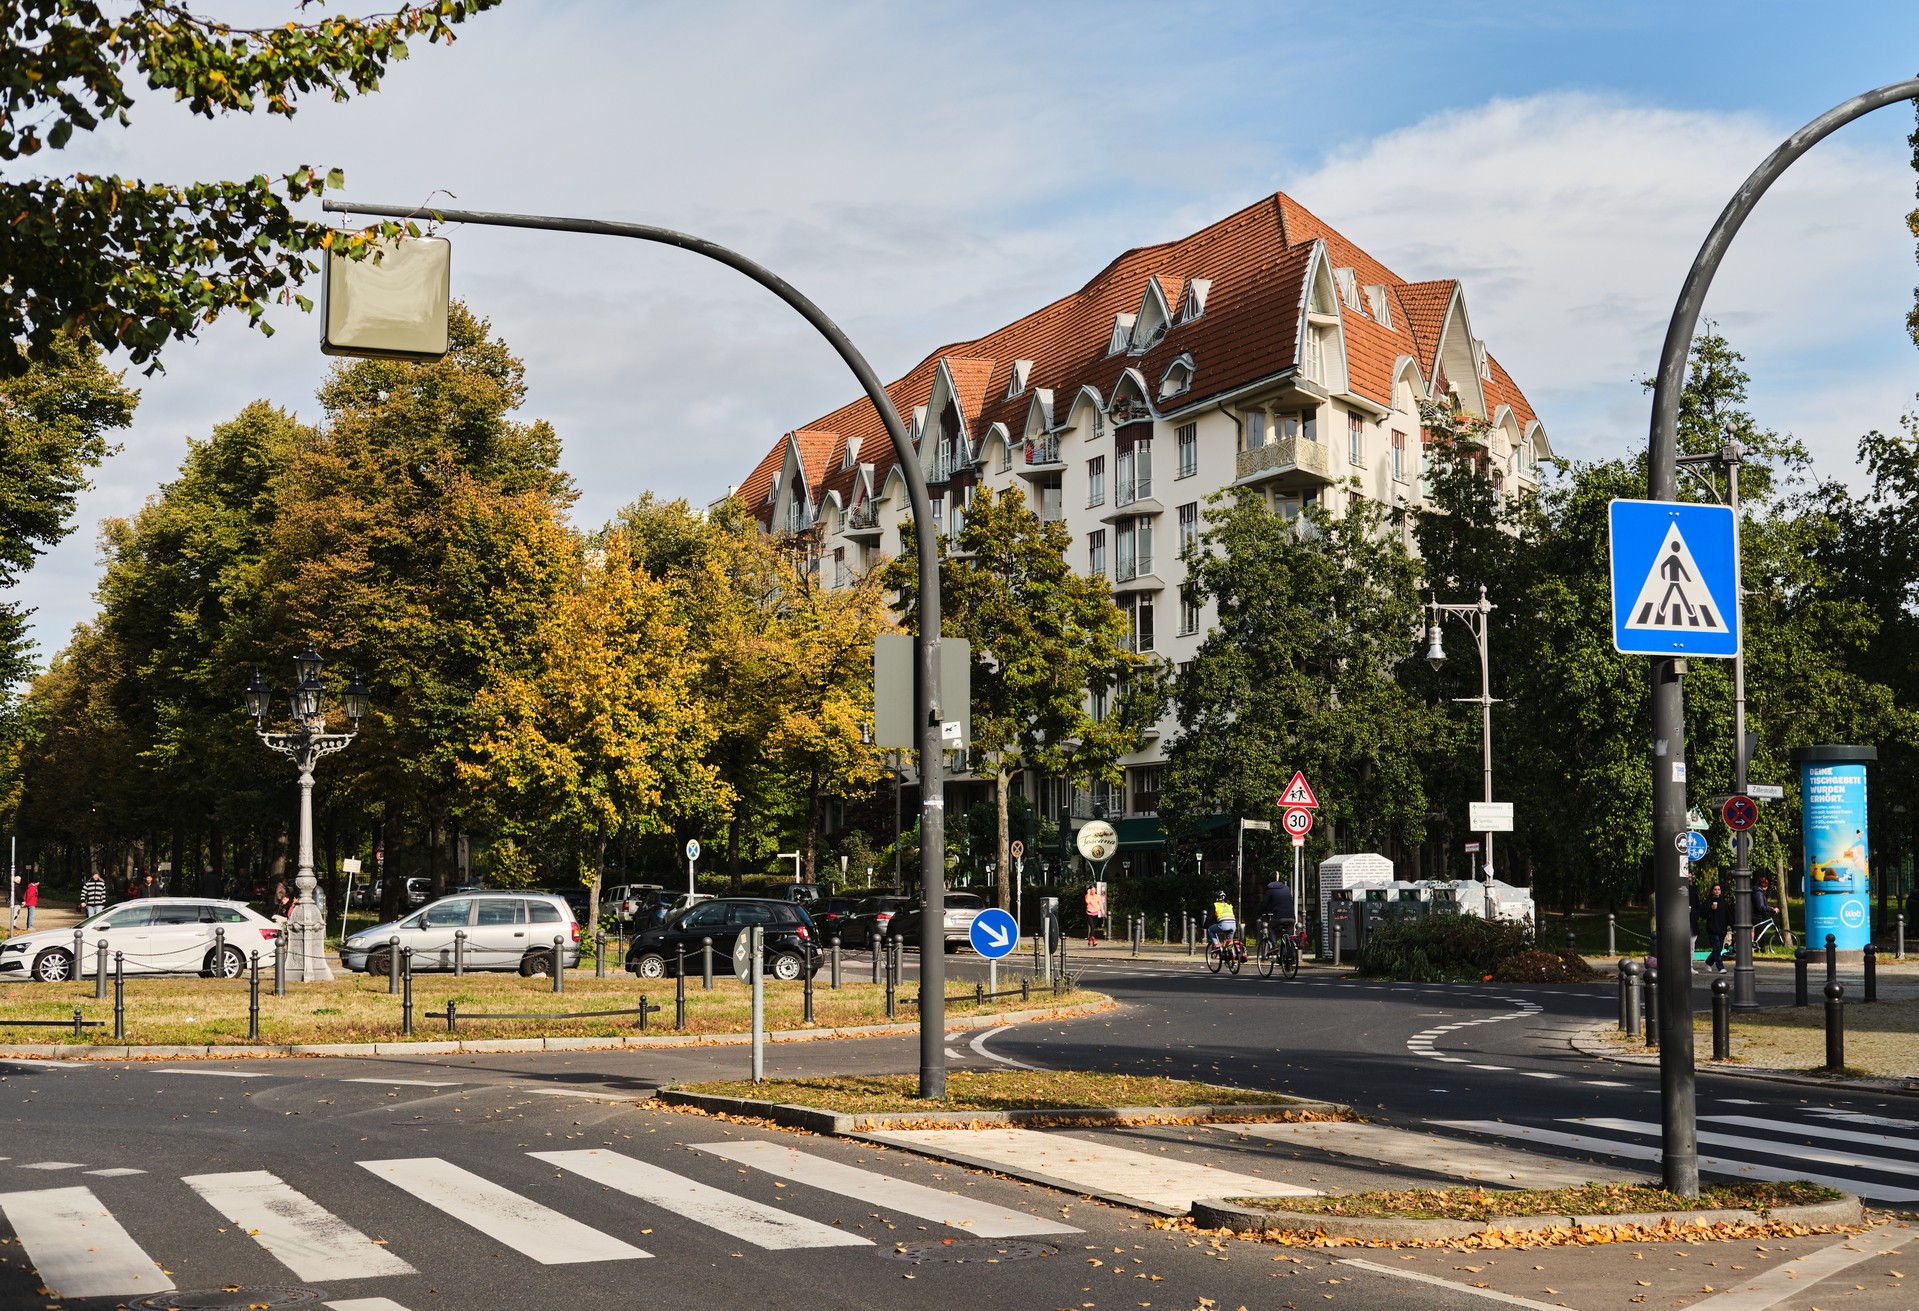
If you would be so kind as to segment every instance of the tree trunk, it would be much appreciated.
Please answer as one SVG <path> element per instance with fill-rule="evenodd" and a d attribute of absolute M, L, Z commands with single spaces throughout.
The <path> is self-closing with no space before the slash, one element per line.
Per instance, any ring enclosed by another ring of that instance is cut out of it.
<path fill-rule="evenodd" d="M 383 922 L 397 920 L 405 912 L 404 879 L 399 876 L 396 867 L 402 832 L 401 818 L 398 806 L 389 803 L 384 809 L 380 834 L 378 839 L 381 856 L 377 867 L 381 890 L 381 918 Z"/>
<path fill-rule="evenodd" d="M 1789 905 L 1790 890 L 1786 882 L 1786 868 L 1784 856 L 1780 855 L 1776 857 L 1777 901 L 1775 908 L 1783 941 L 1790 946 L 1794 941 L 1790 920 Z"/>
<path fill-rule="evenodd" d="M 588 936 L 597 931 L 600 921 L 600 905 L 605 871 L 607 842 L 602 834 L 596 842 L 592 884 L 589 892 L 588 923 L 581 928 Z"/>
<path fill-rule="evenodd" d="M 996 812 L 996 866 L 997 904 L 1000 909 L 1010 911 L 1012 907 L 1012 867 L 1010 851 L 1009 818 L 1010 773 L 1003 763 L 996 773 L 995 786 Z"/>
<path fill-rule="evenodd" d="M 810 884 L 817 882 L 816 866 L 821 793 L 817 773 L 809 774 L 805 828 L 802 846 L 803 856 L 802 873 L 799 881 Z"/>
<path fill-rule="evenodd" d="M 217 818 L 210 822 L 208 839 L 209 847 L 209 864 L 217 895 L 224 896 L 228 893 L 226 865 L 225 836 L 221 825 Z"/>
<path fill-rule="evenodd" d="M 730 881 L 730 896 L 741 896 L 743 888 L 743 879 L 740 861 L 739 838 L 741 815 L 737 812 L 729 818 L 727 843 L 728 849 L 728 869 Z"/>
<path fill-rule="evenodd" d="M 436 899 L 446 894 L 446 864 L 445 859 L 446 837 L 446 816 L 444 810 L 436 806 L 429 814 L 428 876 L 430 884 L 430 896 Z"/>

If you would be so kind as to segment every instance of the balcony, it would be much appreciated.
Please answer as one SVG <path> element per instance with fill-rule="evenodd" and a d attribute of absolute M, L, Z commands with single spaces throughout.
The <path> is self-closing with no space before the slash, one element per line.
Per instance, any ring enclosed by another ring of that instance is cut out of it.
<path fill-rule="evenodd" d="M 1237 456 L 1236 485 L 1247 485 L 1284 479 L 1293 485 L 1332 485 L 1331 461 L 1324 443 L 1293 437 L 1278 439 L 1258 448 L 1240 451 Z"/>
<path fill-rule="evenodd" d="M 880 539 L 881 531 L 876 506 L 869 502 L 854 508 L 846 517 L 843 533 L 850 539 L 876 543 Z"/>
<path fill-rule="evenodd" d="M 1024 449 L 1024 461 L 1018 468 L 1019 475 L 1033 480 L 1059 473 L 1065 466 L 1060 454 L 1059 438 L 1054 434 L 1027 440 Z"/>

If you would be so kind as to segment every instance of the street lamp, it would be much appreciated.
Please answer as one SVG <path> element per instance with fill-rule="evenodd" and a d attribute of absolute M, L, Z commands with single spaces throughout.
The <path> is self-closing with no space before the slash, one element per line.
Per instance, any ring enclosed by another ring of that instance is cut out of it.
<path fill-rule="evenodd" d="M 1490 695 L 1488 637 L 1490 614 L 1496 607 L 1487 599 L 1486 588 L 1481 584 L 1478 602 L 1469 604 L 1447 604 L 1428 599 L 1428 648 L 1426 659 L 1435 672 L 1442 667 L 1446 659 L 1441 637 L 1440 620 L 1442 616 L 1452 616 L 1466 621 L 1475 638 L 1481 666 L 1481 694 L 1476 698 L 1455 698 L 1456 701 L 1477 701 L 1482 707 L 1482 748 L 1483 800 L 1493 802 L 1492 775 L 1492 742 L 1490 713 L 1494 700 Z M 1493 919 L 1494 907 L 1491 885 L 1494 875 L 1492 833 L 1484 833 L 1485 916 L 1489 920 Z"/>
<path fill-rule="evenodd" d="M 297 896 L 289 921 L 289 976 L 297 981 L 320 981 L 333 977 L 325 957 L 323 916 L 316 899 L 317 882 L 313 867 L 312 814 L 313 768 L 319 759 L 343 750 L 355 737 L 368 708 L 370 693 L 358 673 L 352 673 L 341 702 L 349 727 L 346 733 L 328 733 L 323 707 L 326 688 L 319 675 L 325 662 L 310 641 L 295 659 L 295 681 L 287 696 L 294 728 L 289 732 L 271 731 L 265 726 L 273 692 L 256 666 L 244 693 L 244 704 L 264 745 L 295 762 L 300 793 L 300 824 L 295 885 Z"/>
<path fill-rule="evenodd" d="M 901 753 L 897 748 L 888 751 L 887 763 L 881 766 L 882 772 L 892 778 L 894 786 L 895 814 L 895 866 L 893 874 L 893 893 L 900 894 L 902 886 L 903 856 L 902 840 L 903 834 L 903 819 L 901 801 L 905 772 L 902 765 Z M 862 723 L 862 745 L 872 746 L 873 741 L 873 728 L 871 722 Z"/>

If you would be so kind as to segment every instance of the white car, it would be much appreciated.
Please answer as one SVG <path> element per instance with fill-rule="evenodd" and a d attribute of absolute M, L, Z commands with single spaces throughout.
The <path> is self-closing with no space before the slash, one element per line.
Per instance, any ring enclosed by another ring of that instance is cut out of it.
<path fill-rule="evenodd" d="M 118 904 L 71 928 L 42 930 L 10 938 L 0 945 L 0 980 L 26 978 L 53 983 L 93 975 L 101 943 L 107 947 L 107 970 L 114 969 L 116 954 L 125 973 L 182 973 L 234 978 L 246 971 L 251 953 L 258 952 L 264 962 L 271 962 L 281 928 L 242 902 L 202 898 L 156 897 Z M 76 934 L 80 944 L 80 959 L 75 961 Z"/>

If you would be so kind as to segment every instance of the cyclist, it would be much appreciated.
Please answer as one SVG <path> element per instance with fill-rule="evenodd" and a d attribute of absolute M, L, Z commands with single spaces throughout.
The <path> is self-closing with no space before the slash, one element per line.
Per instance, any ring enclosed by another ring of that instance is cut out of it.
<path fill-rule="evenodd" d="M 1223 948 L 1237 940 L 1238 930 L 1235 909 L 1225 898 L 1223 891 L 1216 891 L 1207 930 L 1209 940 L 1214 946 Z"/>
<path fill-rule="evenodd" d="M 1290 881 L 1282 874 L 1276 873 L 1273 879 L 1265 888 L 1259 912 L 1262 917 L 1270 918 L 1276 938 L 1285 938 L 1293 933 L 1297 923 L 1296 904 Z"/>

